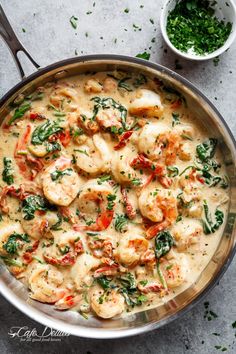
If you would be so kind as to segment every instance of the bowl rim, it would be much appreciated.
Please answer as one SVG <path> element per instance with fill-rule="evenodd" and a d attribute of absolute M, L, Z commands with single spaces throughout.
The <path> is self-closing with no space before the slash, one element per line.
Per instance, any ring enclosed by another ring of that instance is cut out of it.
<path fill-rule="evenodd" d="M 229 0 L 226 2 L 230 3 L 231 7 L 232 7 L 234 16 L 234 20 L 232 24 L 232 30 L 224 44 L 219 48 L 213 52 L 205 55 L 199 55 L 189 54 L 186 52 L 181 51 L 174 46 L 170 40 L 166 30 L 166 19 L 168 15 L 168 6 L 170 3 L 180 1 L 178 0 L 164 0 L 166 1 L 162 4 L 160 16 L 160 26 L 162 35 L 166 43 L 172 50 L 173 51 L 180 56 L 186 59 L 194 61 L 203 61 L 212 59 L 217 57 L 222 54 L 227 50 L 228 50 L 234 41 L 236 37 L 236 5 L 233 0 Z"/>
<path fill-rule="evenodd" d="M 53 328 L 59 331 L 80 337 L 98 339 L 112 339 L 132 336 L 147 332 L 161 327 L 181 317 L 201 301 L 213 288 L 221 278 L 229 266 L 236 252 L 236 242 L 231 249 L 228 257 L 221 268 L 216 275 L 207 285 L 190 303 L 174 314 L 167 317 L 157 322 L 143 325 L 129 329 L 112 329 L 114 330 L 87 327 L 79 325 L 68 324 L 58 319 L 53 319 L 45 313 L 34 307 L 27 304 L 27 302 L 19 298 L 4 282 L 0 274 L 0 292 L 12 305 L 32 319 L 47 327 Z M 159 64 L 135 57 L 115 54 L 94 54 L 70 58 L 56 62 L 38 70 L 27 77 L 17 84 L 4 95 L 0 100 L 0 108 L 4 104 L 20 89 L 30 82 L 44 74 L 56 69 L 63 70 L 63 66 L 84 62 L 115 61 L 128 64 L 138 64 L 166 74 L 172 77 L 185 85 L 194 93 L 200 96 L 209 106 L 218 117 L 222 123 L 232 143 L 235 154 L 236 152 L 236 142 L 231 131 L 223 117 L 211 101 L 196 87 L 189 81 L 174 71 Z"/>

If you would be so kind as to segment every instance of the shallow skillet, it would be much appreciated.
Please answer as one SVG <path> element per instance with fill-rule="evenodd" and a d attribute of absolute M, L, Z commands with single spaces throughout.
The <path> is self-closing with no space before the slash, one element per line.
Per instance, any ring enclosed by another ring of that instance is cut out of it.
<path fill-rule="evenodd" d="M 74 311 L 60 312 L 54 310 L 52 306 L 40 303 L 28 298 L 28 290 L 8 272 L 4 266 L 0 266 L 0 290 L 3 296 L 24 313 L 35 320 L 49 327 L 83 337 L 94 338 L 113 338 L 129 336 L 152 330 L 160 327 L 178 318 L 184 313 L 192 308 L 208 293 L 219 280 L 231 262 L 236 250 L 235 218 L 236 206 L 235 181 L 236 150 L 235 141 L 231 132 L 223 118 L 211 102 L 196 88 L 188 81 L 174 72 L 160 65 L 135 58 L 119 55 L 91 55 L 63 60 L 41 69 L 18 40 L 9 23 L 0 5 L 0 33 L 5 40 L 14 57 L 21 76 L 23 80 L 12 88 L 0 101 L 0 121 L 9 111 L 9 104 L 21 93 L 28 95 L 37 87 L 42 85 L 49 81 L 91 71 L 122 70 L 128 72 L 141 72 L 146 75 L 163 80 L 166 85 L 178 91 L 185 97 L 187 104 L 201 123 L 205 125 L 214 137 L 218 137 L 224 157 L 230 182 L 230 202 L 226 224 L 221 241 L 208 265 L 193 285 L 175 298 L 157 308 L 130 315 L 125 318 L 106 320 L 94 318 L 87 320 Z M 19 51 L 23 51 L 38 70 L 26 78 L 22 67 L 17 55 Z"/>

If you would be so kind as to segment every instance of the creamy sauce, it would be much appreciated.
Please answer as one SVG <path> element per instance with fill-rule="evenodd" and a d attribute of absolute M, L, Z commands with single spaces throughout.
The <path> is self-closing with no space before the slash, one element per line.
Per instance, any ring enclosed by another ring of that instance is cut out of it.
<path fill-rule="evenodd" d="M 30 98 L 19 97 L 14 108 L 5 119 L 0 132 L 1 146 L 0 166 L 2 172 L 0 202 L 2 217 L 0 224 L 0 255 L 11 272 L 29 288 L 29 296 L 35 300 L 51 304 L 59 310 L 71 309 L 105 318 L 109 318 L 143 310 L 160 304 L 171 299 L 195 282 L 213 255 L 220 240 L 228 202 L 227 177 L 216 139 L 200 126 L 180 95 L 169 91 L 161 82 L 149 79 L 142 75 L 114 72 L 82 75 L 40 86 Z"/>

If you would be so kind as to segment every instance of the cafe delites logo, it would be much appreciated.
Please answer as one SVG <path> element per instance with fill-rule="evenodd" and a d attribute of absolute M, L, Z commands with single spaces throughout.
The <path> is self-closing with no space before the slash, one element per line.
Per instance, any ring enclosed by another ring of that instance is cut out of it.
<path fill-rule="evenodd" d="M 48 342 L 56 341 L 60 341 L 65 337 L 69 337 L 67 336 L 71 335 L 65 332 L 56 330 L 49 327 L 45 327 L 41 330 L 34 328 L 30 328 L 27 326 L 18 327 L 20 326 L 15 326 L 10 328 L 8 334 L 11 338 L 26 342 L 35 342 L 50 341 Z"/>

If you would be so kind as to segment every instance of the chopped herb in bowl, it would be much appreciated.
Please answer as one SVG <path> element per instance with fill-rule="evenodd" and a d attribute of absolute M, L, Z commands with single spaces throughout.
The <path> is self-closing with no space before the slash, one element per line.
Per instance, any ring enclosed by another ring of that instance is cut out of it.
<path fill-rule="evenodd" d="M 166 20 L 166 26 L 165 30 L 169 40 L 174 47 L 181 52 L 195 56 L 206 56 L 216 51 L 225 45 L 232 31 L 232 23 L 225 15 L 224 19 L 218 18 L 216 10 L 220 8 L 220 2 L 219 5 L 216 1 L 208 0 L 176 0 L 174 8 L 170 8 Z"/>

